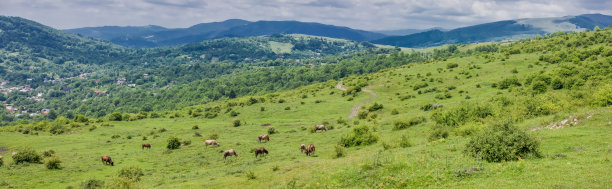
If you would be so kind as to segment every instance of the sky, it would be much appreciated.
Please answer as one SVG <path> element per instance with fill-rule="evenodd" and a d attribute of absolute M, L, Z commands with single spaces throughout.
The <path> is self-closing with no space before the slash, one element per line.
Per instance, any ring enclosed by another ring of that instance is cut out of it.
<path fill-rule="evenodd" d="M 23 17 L 59 29 L 99 26 L 132 26 L 155 25 L 172 28 L 184 28 L 200 23 L 221 21 L 229 19 L 242 19 L 251 21 L 264 20 L 294 20 L 308 22 L 316 22 L 365 30 L 425 29 L 435 27 L 440 27 L 448 29 L 495 21 L 523 18 L 554 17 L 592 13 L 612 15 L 612 0 L 535 0 L 529 1 L 497 0 L 0 0 L 0 15 Z"/>

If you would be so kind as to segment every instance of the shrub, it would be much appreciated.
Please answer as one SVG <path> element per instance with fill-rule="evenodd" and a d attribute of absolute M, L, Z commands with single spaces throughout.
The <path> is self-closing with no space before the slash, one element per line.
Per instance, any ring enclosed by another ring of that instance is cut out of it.
<path fill-rule="evenodd" d="M 145 141 L 148 139 L 147 136 L 142 136 L 142 140 Z"/>
<path fill-rule="evenodd" d="M 608 106 L 612 105 L 612 85 L 608 85 L 601 87 L 594 95 L 594 102 L 596 105 L 603 106 Z"/>
<path fill-rule="evenodd" d="M 279 98 L 278 103 L 284 103 L 286 101 L 284 99 L 280 99 Z"/>
<path fill-rule="evenodd" d="M 166 132 L 168 130 L 164 128 L 163 128 L 158 131 L 161 133 Z"/>
<path fill-rule="evenodd" d="M 116 135 L 111 136 L 111 139 L 115 139 L 120 138 L 120 135 L 114 134 Z"/>
<path fill-rule="evenodd" d="M 249 180 L 253 180 L 256 179 L 256 176 L 254 172 L 253 171 L 249 171 L 247 172 L 246 172 L 245 176 L 246 174 L 246 176 Z"/>
<path fill-rule="evenodd" d="M 131 181 L 134 182 L 140 181 L 140 178 L 145 175 L 142 169 L 137 167 L 132 166 L 130 167 L 126 167 L 121 169 L 119 172 L 118 176 L 121 178 L 123 178 Z"/>
<path fill-rule="evenodd" d="M 490 126 L 487 129 L 475 136 L 467 143 L 465 151 L 467 153 L 474 157 L 482 159 L 490 162 L 513 161 L 530 155 L 536 157 L 540 157 L 541 155 L 539 151 L 539 142 L 527 133 L 512 125 L 508 120 L 505 124 Z"/>
<path fill-rule="evenodd" d="M 536 81 L 532 83 L 532 87 L 531 87 L 533 92 L 536 94 L 538 94 L 543 93 L 547 91 L 547 87 L 548 87 L 546 83 L 543 81 Z"/>
<path fill-rule="evenodd" d="M 178 138 L 176 137 L 170 137 L 169 139 L 168 137 L 167 143 L 168 141 L 167 148 L 168 149 L 173 150 L 171 149 L 176 149 L 180 148 L 180 143 Z"/>
<path fill-rule="evenodd" d="M 441 108 L 444 106 L 441 104 L 435 103 L 437 104 L 426 104 L 421 106 L 420 109 L 424 111 L 428 111 L 435 110 L 439 108 Z"/>
<path fill-rule="evenodd" d="M 372 112 L 377 111 L 384 108 L 385 107 L 381 104 L 375 103 L 367 109 L 369 110 L 367 111 Z"/>
<path fill-rule="evenodd" d="M 42 159 L 42 158 L 37 152 L 30 148 L 25 148 L 18 150 L 18 152 L 13 158 L 13 162 L 16 164 L 25 163 L 23 162 L 32 163 L 41 163 Z"/>
<path fill-rule="evenodd" d="M 388 150 L 396 147 L 394 146 L 393 145 L 383 141 L 382 144 L 384 150 Z"/>
<path fill-rule="evenodd" d="M 82 183 L 81 186 L 82 189 L 94 189 L 103 188 L 104 184 L 104 182 L 100 180 L 92 179 L 91 179 Z"/>
<path fill-rule="evenodd" d="M 393 109 L 391 113 L 391 115 L 395 115 L 399 114 L 399 111 L 397 109 Z"/>
<path fill-rule="evenodd" d="M 267 133 L 271 135 L 272 134 L 277 133 L 277 132 L 274 127 L 269 127 L 267 131 Z"/>
<path fill-rule="evenodd" d="M 336 145 L 334 146 L 335 150 L 334 158 L 339 158 L 345 156 L 346 152 L 346 150 L 344 146 L 340 145 Z"/>
<path fill-rule="evenodd" d="M 288 110 L 292 109 L 288 106 L 284 108 L 284 110 Z"/>
<path fill-rule="evenodd" d="M 46 157 L 50 157 L 55 154 L 55 151 L 53 150 L 47 150 L 43 152 L 43 156 Z"/>
<path fill-rule="evenodd" d="M 395 120 L 393 123 L 393 130 L 399 130 L 407 128 L 411 126 L 417 125 L 426 121 L 427 120 L 423 117 L 419 116 L 420 117 L 414 117 L 406 121 L 407 120 Z"/>
<path fill-rule="evenodd" d="M 192 143 L 191 140 L 189 140 L 185 139 L 184 141 L 183 139 L 182 145 L 187 146 L 191 144 Z"/>
<path fill-rule="evenodd" d="M 241 121 L 238 119 L 237 119 L 232 122 L 232 123 L 234 127 L 242 126 L 241 125 Z"/>
<path fill-rule="evenodd" d="M 219 135 L 216 133 L 212 133 L 208 135 L 208 139 L 214 139 L 215 140 L 219 138 Z"/>
<path fill-rule="evenodd" d="M 498 82 L 497 85 L 499 89 L 507 89 L 512 86 L 521 86 L 521 84 L 518 79 L 519 78 L 513 77 L 509 78 L 506 78 Z"/>
<path fill-rule="evenodd" d="M 357 115 L 359 119 L 366 119 L 368 115 L 369 112 L 365 111 L 359 111 L 358 115 Z"/>
<path fill-rule="evenodd" d="M 199 127 L 198 125 L 194 125 L 193 127 L 192 125 L 192 130 L 196 130 L 200 128 Z"/>
<path fill-rule="evenodd" d="M 76 115 L 73 120 L 75 122 L 79 122 L 84 123 L 89 121 L 88 118 L 83 115 Z"/>
<path fill-rule="evenodd" d="M 278 165 L 275 165 L 272 167 L 272 171 L 276 171 L 280 170 L 280 167 Z"/>
<path fill-rule="evenodd" d="M 432 127 L 429 133 L 428 140 L 431 141 L 437 140 L 443 138 L 447 138 L 449 135 L 449 129 L 443 126 L 437 125 L 433 127 Z"/>
<path fill-rule="evenodd" d="M 162 117 L 156 112 L 152 112 L 154 113 L 151 113 L 149 117 L 152 118 L 157 118 Z"/>
<path fill-rule="evenodd" d="M 230 116 L 235 117 L 239 115 L 239 113 L 235 111 L 231 111 L 230 114 Z"/>
<path fill-rule="evenodd" d="M 261 112 L 265 111 L 265 107 L 260 107 L 260 111 L 263 111 Z"/>
<path fill-rule="evenodd" d="M 366 125 L 359 125 L 361 126 L 354 127 L 352 131 L 346 135 L 341 138 L 340 143 L 342 145 L 346 147 L 365 145 L 367 145 L 372 144 L 377 142 L 379 138 L 377 134 L 370 129 L 371 128 Z"/>
<path fill-rule="evenodd" d="M 493 115 L 493 111 L 489 104 L 464 103 L 454 108 L 446 111 L 442 111 L 438 110 L 432 113 L 431 118 L 434 121 L 438 124 L 446 126 L 458 126 L 467 122 L 472 121 L 479 121 L 482 119 Z"/>
<path fill-rule="evenodd" d="M 451 69 L 459 67 L 458 66 L 458 64 L 456 63 L 448 63 L 446 66 L 447 69 Z"/>
<path fill-rule="evenodd" d="M 194 137 L 201 137 L 202 136 L 199 132 L 195 132 L 194 135 Z"/>
<path fill-rule="evenodd" d="M 408 136 L 406 135 L 402 135 L 401 139 L 400 140 L 400 144 L 399 142 L 400 147 L 404 148 L 411 147 L 412 145 L 412 143 L 410 141 Z"/>
<path fill-rule="evenodd" d="M 58 157 L 53 157 L 49 159 L 48 159 L 46 163 L 45 164 L 47 169 L 61 169 L 61 162 Z"/>
<path fill-rule="evenodd" d="M 122 121 L 122 119 L 123 115 L 119 112 L 113 112 L 113 113 L 109 115 L 109 121 Z"/>

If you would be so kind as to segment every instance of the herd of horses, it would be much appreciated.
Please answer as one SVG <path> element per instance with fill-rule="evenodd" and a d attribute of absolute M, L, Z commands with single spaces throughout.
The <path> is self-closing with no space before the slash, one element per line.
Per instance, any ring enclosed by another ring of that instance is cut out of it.
<path fill-rule="evenodd" d="M 305 144 L 300 144 L 300 151 L 308 156 L 314 155 L 315 150 L 315 145 L 310 143 L 307 147 Z M 261 155 L 266 155 L 270 152 L 263 147 L 253 149 L 253 153 L 255 153 L 255 158 Z M 101 159 L 104 165 L 109 165 L 114 166 L 114 163 L 110 156 L 106 155 L 102 155 Z M 228 156 L 233 156 L 238 157 L 238 155 L 234 149 L 230 149 L 223 152 L 223 157 L 224 161 Z M 207 149 L 209 145 L 214 145 L 218 147 L 221 145 L 214 139 L 209 140 L 204 140 Z M 260 143 L 263 141 L 269 142 L 271 137 L 267 134 L 257 136 Z M 323 131 L 327 131 L 327 128 L 323 125 L 314 125 L 314 132 L 319 130 Z M 147 143 L 143 143 L 141 146 L 144 151 L 145 148 L 150 149 L 152 148 L 151 144 Z"/>

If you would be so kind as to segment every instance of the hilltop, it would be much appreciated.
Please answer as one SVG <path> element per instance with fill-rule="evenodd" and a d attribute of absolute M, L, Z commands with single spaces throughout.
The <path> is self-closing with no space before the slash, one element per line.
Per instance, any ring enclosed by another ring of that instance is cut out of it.
<path fill-rule="evenodd" d="M 385 37 L 385 35 L 377 33 L 337 26 L 315 23 L 292 21 L 259 21 L 253 22 L 237 19 L 232 19 L 220 22 L 202 23 L 186 28 L 166 28 L 155 26 L 144 26 L 140 27 L 136 26 L 122 27 L 115 26 L 93 27 L 69 29 L 64 31 L 71 33 L 102 39 L 109 41 L 116 44 L 128 47 L 146 48 L 150 47 L 178 45 L 212 39 L 227 37 L 238 37 L 257 36 L 277 34 L 301 34 L 361 41 L 368 41 Z"/>
<path fill-rule="evenodd" d="M 612 16 L 597 14 L 584 14 L 584 15 L 547 18 L 528 18 L 513 20 L 500 21 L 459 28 L 447 31 L 433 30 L 402 36 L 393 36 L 371 41 L 374 43 L 380 44 L 414 48 L 437 46 L 446 44 L 473 43 L 494 41 L 513 40 L 528 38 L 532 38 L 536 36 L 550 34 L 556 32 L 576 32 L 588 30 L 592 30 L 596 27 L 605 28 L 612 24 Z"/>
<path fill-rule="evenodd" d="M 365 54 L 355 61 L 366 65 L 393 64 L 369 74 L 354 72 L 343 77 L 287 90 L 231 99 L 222 99 L 173 111 L 141 113 L 114 113 L 104 118 L 90 119 L 80 116 L 70 119 L 60 117 L 51 122 L 25 123 L 0 129 L 0 150 L 52 154 L 44 159 L 45 165 L 34 163 L 17 164 L 5 153 L 4 165 L 0 168 L 1 186 L 30 188 L 91 187 L 212 188 L 254 187 L 275 188 L 315 187 L 336 188 L 399 188 L 420 187 L 443 188 L 454 187 L 487 188 L 492 186 L 526 188 L 581 188 L 601 188 L 611 185 L 610 172 L 611 141 L 607 140 L 612 130 L 612 76 L 612 30 L 608 28 L 588 32 L 564 33 L 507 43 L 452 45 L 432 49 L 431 55 L 412 52 L 391 51 L 379 54 Z M 299 151 L 300 144 L 313 144 L 317 147 L 314 156 L 307 156 Z M 255 158 L 251 150 L 263 146 L 271 152 L 263 158 Z M 100 160 L 100 155 L 111 155 L 115 166 L 104 166 Z M 223 160 L 222 151 L 233 148 L 240 155 Z M 179 149 L 167 150 L 167 146 L 175 136 L 182 145 Z M 61 159 L 61 169 L 47 168 L 52 159 Z M 205 146 L 203 140 L 216 138 L 222 146 Z M 317 124 L 324 124 L 329 130 L 314 133 L 310 130 Z M 261 134 L 270 134 L 270 141 L 259 143 L 256 137 Z M 355 118 L 349 117 L 352 108 L 362 103 Z M 149 143 L 154 147 L 150 150 L 141 148 L 141 143 Z M 414 63 L 414 57 L 426 57 Z"/>

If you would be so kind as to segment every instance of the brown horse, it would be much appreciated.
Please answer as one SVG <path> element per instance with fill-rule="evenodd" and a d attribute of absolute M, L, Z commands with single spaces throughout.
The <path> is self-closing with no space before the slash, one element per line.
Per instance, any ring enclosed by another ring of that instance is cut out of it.
<path fill-rule="evenodd" d="M 215 140 L 205 140 L 206 147 L 210 146 L 208 145 L 213 145 L 220 146 L 220 144 Z"/>
<path fill-rule="evenodd" d="M 268 153 L 268 151 L 263 147 L 259 147 L 261 148 L 258 148 L 254 150 L 255 155 L 256 159 L 259 154 L 264 155 L 264 154 L 267 155 Z"/>
<path fill-rule="evenodd" d="M 237 152 L 236 154 L 235 150 L 231 149 L 224 151 L 223 156 L 224 160 L 225 160 L 227 156 L 233 156 L 231 155 L 238 157 Z"/>
<path fill-rule="evenodd" d="M 262 140 L 266 140 L 267 143 L 270 139 L 268 134 L 263 134 L 265 135 L 259 135 L 258 138 L 260 143 Z"/>
<path fill-rule="evenodd" d="M 111 164 L 109 165 L 114 166 L 114 162 L 112 160 L 110 156 L 104 155 L 100 157 L 102 158 L 101 159 L 104 165 L 106 165 Z"/>
<path fill-rule="evenodd" d="M 151 144 L 147 143 L 143 143 L 142 146 L 143 151 L 145 148 L 151 149 L 151 147 L 152 149 Z"/>
<path fill-rule="evenodd" d="M 323 125 L 315 125 L 314 130 L 315 133 L 317 130 L 327 131 L 327 128 Z"/>
<path fill-rule="evenodd" d="M 301 144 L 300 149 L 301 152 L 305 152 L 306 151 L 306 147 L 305 144 Z"/>
<path fill-rule="evenodd" d="M 313 144 L 309 144 L 307 147 L 305 152 L 307 156 L 311 156 L 309 155 L 314 154 L 315 150 L 315 146 Z"/>

